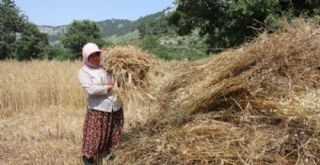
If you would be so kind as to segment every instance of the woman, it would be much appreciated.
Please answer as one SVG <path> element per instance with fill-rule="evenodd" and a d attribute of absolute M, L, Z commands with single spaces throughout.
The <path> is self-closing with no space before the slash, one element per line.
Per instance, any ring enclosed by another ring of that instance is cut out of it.
<path fill-rule="evenodd" d="M 113 96 L 111 91 L 113 86 L 111 82 L 111 74 L 105 71 L 100 64 L 101 59 L 100 57 L 101 51 L 97 45 L 93 43 L 86 43 L 83 47 L 82 51 L 84 64 L 77 75 L 81 85 L 85 90 L 87 94 L 87 111 L 84 123 L 83 142 L 82 151 L 84 164 L 95 164 L 96 160 L 100 159 L 104 156 L 114 157 L 113 152 L 112 152 L 118 145 L 122 135 L 123 127 L 123 111 L 121 103 Z"/>

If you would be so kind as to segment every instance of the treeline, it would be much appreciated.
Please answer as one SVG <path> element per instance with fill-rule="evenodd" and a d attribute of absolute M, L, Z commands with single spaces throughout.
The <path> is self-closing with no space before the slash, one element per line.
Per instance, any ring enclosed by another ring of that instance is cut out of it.
<path fill-rule="evenodd" d="M 175 30 L 175 26 L 169 24 L 168 20 L 168 16 L 163 12 L 159 12 L 154 14 L 148 16 L 148 17 L 141 18 L 136 21 L 136 26 L 139 32 L 139 34 L 140 38 L 144 38 L 146 36 L 155 35 L 166 34 Z"/>
<path fill-rule="evenodd" d="M 36 25 L 29 22 L 25 16 L 21 14 L 20 10 L 18 9 L 12 0 L 1 0 L 0 5 L 0 59 L 12 58 L 22 60 L 26 59 L 39 58 L 43 56 L 46 50 L 48 43 L 47 35 L 40 32 Z"/>
<path fill-rule="evenodd" d="M 176 11 L 169 17 L 161 13 L 157 13 L 148 17 L 137 20 L 134 26 L 139 32 L 139 39 L 125 43 L 136 44 L 146 50 L 164 59 L 180 59 L 184 58 L 195 59 L 204 57 L 213 52 L 218 52 L 224 49 L 239 45 L 255 37 L 262 31 L 268 30 L 272 32 L 281 26 L 279 19 L 284 18 L 290 20 L 296 17 L 312 17 L 319 16 L 320 10 L 320 0 L 209 0 L 200 0 L 196 1 L 188 0 L 176 0 Z M 87 42 L 95 42 L 100 46 L 107 46 L 112 44 L 104 39 L 104 31 L 99 24 L 90 20 L 74 21 L 67 28 L 66 33 L 59 37 L 60 44 L 50 45 L 48 41 L 48 35 L 40 32 L 36 25 L 28 21 L 27 17 L 23 15 L 13 0 L 1 0 L 0 5 L 0 60 L 5 59 L 16 59 L 20 60 L 41 59 L 56 59 L 61 60 L 81 58 L 81 47 Z M 123 26 L 130 22 L 124 22 Z"/>
<path fill-rule="evenodd" d="M 132 22 L 128 20 L 118 19 L 111 19 L 113 20 L 108 20 L 97 22 L 102 28 L 102 32 L 104 37 L 108 37 L 113 35 L 111 34 L 123 35 L 127 33 L 127 32 L 132 30 L 133 27 L 131 26 Z"/>
<path fill-rule="evenodd" d="M 142 23 L 137 27 L 140 33 L 141 47 L 165 59 L 196 59 L 208 56 L 210 54 L 217 53 L 226 49 L 240 45 L 253 39 L 263 31 L 268 31 L 271 33 L 281 27 L 281 20 L 284 19 L 290 21 L 297 17 L 314 18 L 319 18 L 320 8 L 320 0 L 228 0 L 200 0 L 196 1 L 190 0 L 175 0 L 177 6 L 176 11 L 168 18 L 158 16 L 158 19 L 151 21 L 148 24 Z M 171 36 L 171 40 L 175 40 L 174 44 L 161 44 L 160 38 L 164 35 Z M 181 38 L 176 41 L 175 38 Z"/>
<path fill-rule="evenodd" d="M 284 17 L 289 20 L 295 17 L 312 17 L 320 13 L 320 0 L 196 0 L 198 1 L 190 0 L 176 0 L 177 6 L 177 10 L 170 19 L 170 22 L 178 27 L 177 32 L 180 35 L 188 35 L 195 29 L 200 29 L 199 34 L 204 37 L 207 37 L 206 42 L 209 46 L 208 51 L 218 51 L 222 48 L 227 48 L 239 45 L 240 44 L 255 37 L 260 32 L 267 29 L 271 31 L 275 30 L 280 27 L 279 18 Z"/>
<path fill-rule="evenodd" d="M 81 47 L 87 42 L 96 42 L 98 45 L 103 46 L 109 44 L 103 38 L 101 27 L 96 23 L 90 20 L 76 21 L 67 27 L 67 32 L 60 37 L 61 44 L 50 45 L 48 41 L 48 35 L 40 32 L 40 31 L 36 25 L 28 21 L 27 17 L 23 14 L 15 4 L 13 0 L 0 0 L 0 38 L 0 60 L 7 59 L 27 60 L 36 59 L 56 59 L 61 60 L 81 58 Z"/>

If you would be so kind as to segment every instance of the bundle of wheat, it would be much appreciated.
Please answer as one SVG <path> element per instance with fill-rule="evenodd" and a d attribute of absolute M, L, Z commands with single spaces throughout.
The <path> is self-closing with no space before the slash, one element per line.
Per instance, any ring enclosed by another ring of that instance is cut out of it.
<path fill-rule="evenodd" d="M 157 85 L 153 84 L 158 82 L 154 81 L 161 75 L 157 66 L 159 66 L 159 61 L 151 55 L 134 46 L 117 46 L 109 48 L 103 49 L 102 54 L 102 65 L 108 72 L 112 73 L 113 85 L 114 85 L 113 90 L 115 96 L 120 99 L 123 104 L 126 111 L 126 115 L 130 116 L 130 119 L 127 119 L 127 126 L 132 127 L 138 123 L 142 123 L 146 120 L 147 116 L 151 113 L 150 108 L 156 100 L 152 88 Z"/>
<path fill-rule="evenodd" d="M 130 46 L 118 46 L 108 49 L 104 49 L 102 53 L 103 60 L 102 61 L 103 66 L 108 72 L 112 73 L 114 84 L 114 91 L 119 98 L 123 100 L 125 99 L 134 98 L 137 96 L 143 99 L 144 95 L 145 95 L 144 90 L 149 84 L 147 76 L 151 66 L 155 64 L 155 61 L 152 56 L 147 53 L 136 47 Z"/>

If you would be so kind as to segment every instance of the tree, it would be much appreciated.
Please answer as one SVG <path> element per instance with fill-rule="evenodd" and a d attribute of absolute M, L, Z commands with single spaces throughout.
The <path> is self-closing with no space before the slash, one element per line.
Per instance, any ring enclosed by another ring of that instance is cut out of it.
<path fill-rule="evenodd" d="M 20 11 L 16 6 L 12 0 L 1 0 L 0 3 L 0 59 L 4 59 L 9 57 L 13 55 L 14 49 L 14 44 L 16 40 L 17 36 L 16 35 L 20 32 L 21 32 L 23 24 L 24 16 L 20 14 L 19 15 Z"/>
<path fill-rule="evenodd" d="M 320 1 L 318 0 L 279 0 L 279 5 L 281 9 L 281 11 L 287 11 L 292 12 L 294 16 L 300 16 L 301 14 L 305 14 L 311 17 L 317 14 L 320 14 Z"/>
<path fill-rule="evenodd" d="M 50 60 L 57 60 L 61 61 L 68 60 L 71 55 L 71 52 L 69 52 L 69 49 L 65 49 L 61 44 L 53 44 L 55 45 L 51 45 L 48 47 L 47 58 Z"/>
<path fill-rule="evenodd" d="M 191 33 L 195 29 L 200 29 L 200 36 L 207 36 L 207 43 L 213 51 L 216 48 L 226 48 L 238 45 L 251 38 L 257 35 L 257 29 L 261 30 L 266 26 L 278 26 L 275 22 L 276 18 L 285 14 L 291 14 L 298 16 L 302 13 L 306 12 L 310 15 L 314 15 L 319 8 L 320 1 L 298 0 L 218 0 L 200 0 L 196 1 L 190 0 L 176 0 L 177 8 L 175 13 L 170 17 L 169 22 L 179 27 L 177 31 L 179 35 L 186 35 Z"/>
<path fill-rule="evenodd" d="M 27 22 L 26 21 L 23 25 L 23 30 L 19 37 L 20 39 L 16 41 L 16 47 L 17 53 L 15 54 L 15 58 L 19 60 L 23 60 L 38 59 L 44 58 L 45 55 L 47 51 L 48 46 L 49 46 L 47 34 L 43 33 L 40 32 L 37 26 L 31 23 Z"/>
<path fill-rule="evenodd" d="M 139 36 L 142 40 L 145 36 L 146 34 L 146 24 L 144 23 L 140 23 L 137 28 L 139 32 Z"/>
<path fill-rule="evenodd" d="M 151 20 L 147 23 L 142 22 L 137 26 L 138 32 L 139 30 L 140 39 L 142 39 L 148 35 L 159 35 L 168 33 L 170 30 L 175 28 L 174 26 L 170 26 L 169 24 L 166 16 L 160 16 L 156 18 L 154 18 L 156 19 L 151 21 Z"/>
<path fill-rule="evenodd" d="M 93 42 L 100 46 L 102 46 L 107 43 L 102 39 L 102 31 L 100 26 L 96 23 L 92 21 L 86 20 L 82 20 L 84 21 L 73 21 L 67 28 L 67 30 L 65 34 L 61 37 L 61 41 L 65 48 L 67 48 L 71 50 L 72 54 L 71 59 L 81 58 L 82 54 L 83 53 L 81 53 L 83 45 L 87 43 L 88 42 Z"/>
<path fill-rule="evenodd" d="M 46 47 L 48 46 L 48 42 L 47 35 L 40 32 L 36 25 L 30 23 L 24 15 L 20 13 L 20 10 L 16 6 L 12 0 L 1 0 L 0 3 L 0 59 L 12 58 L 16 58 L 20 60 L 26 60 L 34 58 L 40 58 L 46 51 Z"/>
<path fill-rule="evenodd" d="M 159 39 L 155 36 L 150 35 L 144 38 L 139 46 L 143 49 L 146 50 L 150 50 L 155 48 L 159 46 L 158 40 Z"/>

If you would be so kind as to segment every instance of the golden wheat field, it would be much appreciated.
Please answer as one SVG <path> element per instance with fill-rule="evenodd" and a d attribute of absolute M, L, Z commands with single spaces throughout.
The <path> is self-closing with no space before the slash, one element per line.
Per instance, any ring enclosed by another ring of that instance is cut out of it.
<path fill-rule="evenodd" d="M 0 87 L 0 164 L 80 164 L 83 120 L 86 110 L 85 106 L 86 102 L 85 95 L 77 79 L 77 74 L 79 69 L 82 65 L 80 61 L 70 62 L 47 61 L 31 61 L 27 62 L 9 61 L 0 61 Z M 134 122 L 141 120 L 141 114 L 132 112 L 125 125 L 126 128 Z M 130 115 L 131 112 L 127 112 L 126 116 Z"/>
<path fill-rule="evenodd" d="M 30 62 L 0 61 L 0 74 L 1 78 L 0 85 L 0 106 L 0 164 L 81 164 L 80 158 L 81 152 L 82 125 L 85 112 L 85 98 L 84 93 L 80 87 L 76 78 L 77 71 L 82 64 L 78 62 L 33 61 Z M 147 137 L 138 137 L 136 142 L 140 149 L 146 150 L 142 157 L 145 164 L 154 164 L 145 158 L 148 151 L 163 154 L 163 159 L 171 160 L 175 163 L 179 163 L 178 159 L 193 159 L 198 160 L 200 164 L 206 164 L 204 160 L 209 160 L 217 156 L 221 155 L 221 159 L 230 159 L 230 157 L 226 158 L 223 152 L 240 152 L 238 151 L 230 151 L 232 141 L 239 141 L 244 143 L 239 131 L 244 131 L 243 129 L 237 128 L 226 122 L 221 122 L 218 118 L 228 118 L 233 114 L 222 114 L 219 112 L 216 114 L 205 114 L 197 116 L 194 120 L 180 129 L 170 129 L 162 135 Z M 316 111 L 320 112 L 320 91 L 314 91 L 299 96 L 295 96 L 288 100 L 282 102 L 283 106 L 283 112 L 294 120 L 297 114 L 309 117 L 315 117 Z M 254 158 L 263 155 L 262 150 L 257 155 L 257 151 L 261 145 L 261 141 L 267 141 L 266 138 L 274 138 L 258 128 L 246 126 L 245 130 L 250 132 L 254 131 L 254 136 L 249 144 L 249 152 L 253 160 L 240 164 L 252 164 Z M 167 151 L 174 149 L 167 144 L 176 145 L 185 154 L 186 158 L 174 158 L 178 155 Z M 220 136 L 218 140 L 222 143 L 218 146 L 211 146 L 209 137 Z M 138 150 L 129 147 L 120 149 L 119 153 L 125 155 Z M 116 160 L 113 164 L 136 164 L 133 162 L 128 163 L 128 158 Z M 255 120 L 253 116 L 241 115 L 246 118 L 234 120 L 243 120 L 244 123 L 250 120 Z M 125 116 L 130 122 L 130 117 L 135 118 L 137 115 L 126 112 Z M 203 153 L 203 157 L 197 158 L 193 152 Z M 264 119 L 259 117 L 256 122 L 258 127 Z M 157 148 L 149 148 L 148 142 L 158 146 Z M 188 150 L 193 145 L 199 150 Z M 312 144 L 312 141 L 307 141 L 302 145 Z M 281 163 L 281 158 L 274 157 L 277 161 Z M 126 122 L 126 130 L 130 127 Z M 139 154 L 133 159 L 139 159 Z M 200 146 L 207 149 L 202 151 Z M 146 141 L 146 145 L 143 145 L 142 141 Z M 139 118 L 135 122 L 143 120 Z M 208 155 L 211 151 L 213 155 Z M 144 164 L 140 161 L 138 164 Z M 164 164 L 172 164 L 168 162 Z"/>
<path fill-rule="evenodd" d="M 119 84 L 114 91 L 125 104 L 125 132 L 115 160 L 111 161 L 105 160 L 104 164 L 210 164 L 296 164 L 315 165 L 320 164 L 320 29 L 319 23 L 310 23 L 301 19 L 283 26 L 284 28 L 273 34 L 263 33 L 255 40 L 236 49 L 227 50 L 215 56 L 196 61 L 162 61 L 136 47 L 122 46 L 104 50 L 109 56 L 103 64 L 113 71 L 113 79 Z M 78 82 L 77 77 L 78 70 L 82 65 L 80 61 L 71 62 L 43 61 L 22 62 L 12 61 L 0 61 L 0 164 L 81 164 L 82 125 L 86 109 L 85 95 Z"/>
<path fill-rule="evenodd" d="M 84 105 L 84 95 L 76 80 L 77 69 L 81 66 L 79 62 L 73 62 L 33 61 L 29 62 L 1 61 L 0 66 L 1 70 L 0 74 L 1 78 L 0 82 L 1 86 L 0 93 L 0 126 L 1 130 L 0 137 L 1 141 L 0 148 L 0 164 L 74 164 L 74 162 L 79 162 L 78 158 L 81 139 L 81 120 L 85 112 Z"/>

